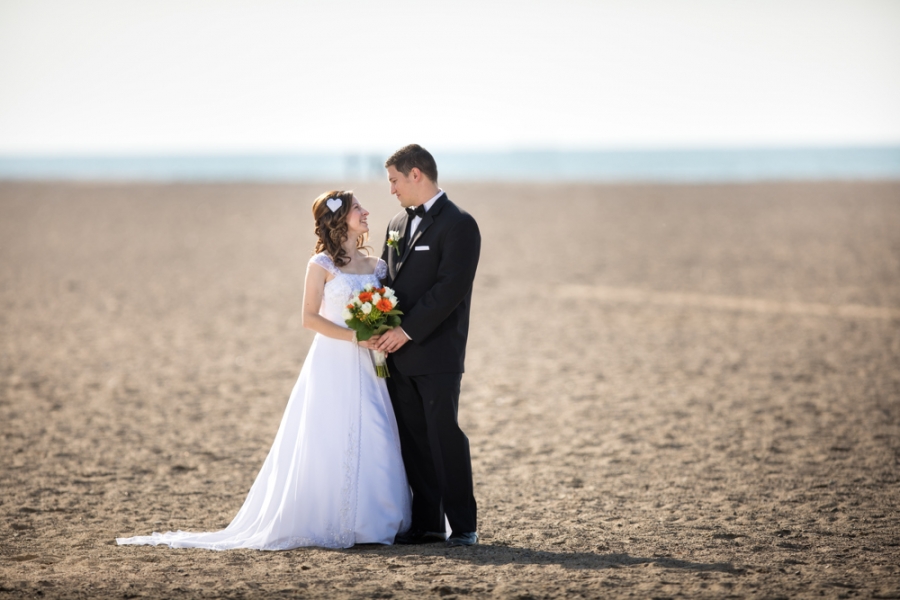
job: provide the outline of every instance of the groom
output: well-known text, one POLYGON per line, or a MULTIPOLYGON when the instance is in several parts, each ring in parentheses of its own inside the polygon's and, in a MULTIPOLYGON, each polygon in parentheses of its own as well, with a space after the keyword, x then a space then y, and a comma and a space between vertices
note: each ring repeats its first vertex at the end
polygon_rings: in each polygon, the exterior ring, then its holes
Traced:
POLYGON ((386 380, 398 423, 403 459, 413 496, 411 530, 398 535, 395 542, 403 545, 445 541, 449 546, 469 546, 477 543, 476 510, 468 439, 457 423, 459 395, 464 363, 473 282, 480 253, 480 232, 474 219, 450 201, 437 184, 437 166, 430 152, 414 143, 398 150, 385 162, 391 191, 404 209, 391 220, 382 257, 388 264, 388 286, 395 289, 403 315, 402 326, 384 333, 379 342, 379 349, 389 353, 390 378, 386 380), (453 533, 446 539, 445 516, 453 533))

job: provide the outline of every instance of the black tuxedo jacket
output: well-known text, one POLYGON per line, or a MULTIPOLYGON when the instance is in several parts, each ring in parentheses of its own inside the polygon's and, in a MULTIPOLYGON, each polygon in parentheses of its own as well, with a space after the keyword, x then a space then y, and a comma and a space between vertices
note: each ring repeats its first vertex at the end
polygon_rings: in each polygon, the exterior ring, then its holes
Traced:
POLYGON ((385 244, 382 256, 388 266, 388 278, 385 284, 394 289, 399 301, 398 309, 404 312, 401 327, 413 339, 390 356, 392 367, 409 376, 443 373, 463 373, 470 312, 472 288, 480 252, 481 237, 476 221, 442 194, 422 219, 412 238, 408 239, 408 224, 412 219, 404 210, 393 217, 387 229, 400 232, 399 252, 385 244))

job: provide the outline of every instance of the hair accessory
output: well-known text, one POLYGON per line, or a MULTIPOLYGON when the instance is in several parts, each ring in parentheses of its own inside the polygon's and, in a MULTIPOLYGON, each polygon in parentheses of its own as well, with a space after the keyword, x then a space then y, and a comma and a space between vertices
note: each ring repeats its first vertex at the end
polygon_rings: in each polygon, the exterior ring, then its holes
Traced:
POLYGON ((327 200, 326 204, 332 213, 336 212, 343 206, 343 202, 341 198, 337 197, 332 197, 327 200))

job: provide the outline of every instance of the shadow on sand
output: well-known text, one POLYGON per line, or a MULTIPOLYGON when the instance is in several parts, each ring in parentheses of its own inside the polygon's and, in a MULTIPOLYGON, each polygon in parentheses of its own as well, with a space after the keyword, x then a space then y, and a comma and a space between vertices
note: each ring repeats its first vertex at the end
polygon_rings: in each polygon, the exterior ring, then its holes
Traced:
POLYGON ((745 570, 730 563, 707 563, 693 562, 667 557, 637 557, 624 553, 556 552, 502 545, 481 544, 468 548, 448 548, 440 544, 417 546, 394 546, 360 545, 347 550, 349 552, 378 554, 385 557, 394 556, 431 558, 429 557, 444 557, 459 560, 466 560, 478 565, 532 564, 537 565, 557 565, 569 569, 607 569, 649 564, 668 569, 678 569, 702 572, 720 572, 740 576, 745 570))

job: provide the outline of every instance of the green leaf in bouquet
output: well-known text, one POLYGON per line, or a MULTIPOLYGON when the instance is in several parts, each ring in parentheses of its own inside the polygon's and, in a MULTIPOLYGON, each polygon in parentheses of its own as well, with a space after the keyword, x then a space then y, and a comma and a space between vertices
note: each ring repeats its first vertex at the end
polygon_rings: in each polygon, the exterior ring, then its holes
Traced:
POLYGON ((370 327, 366 324, 355 317, 345 321, 346 325, 357 332, 357 341, 366 341, 372 337, 373 333, 370 327))

